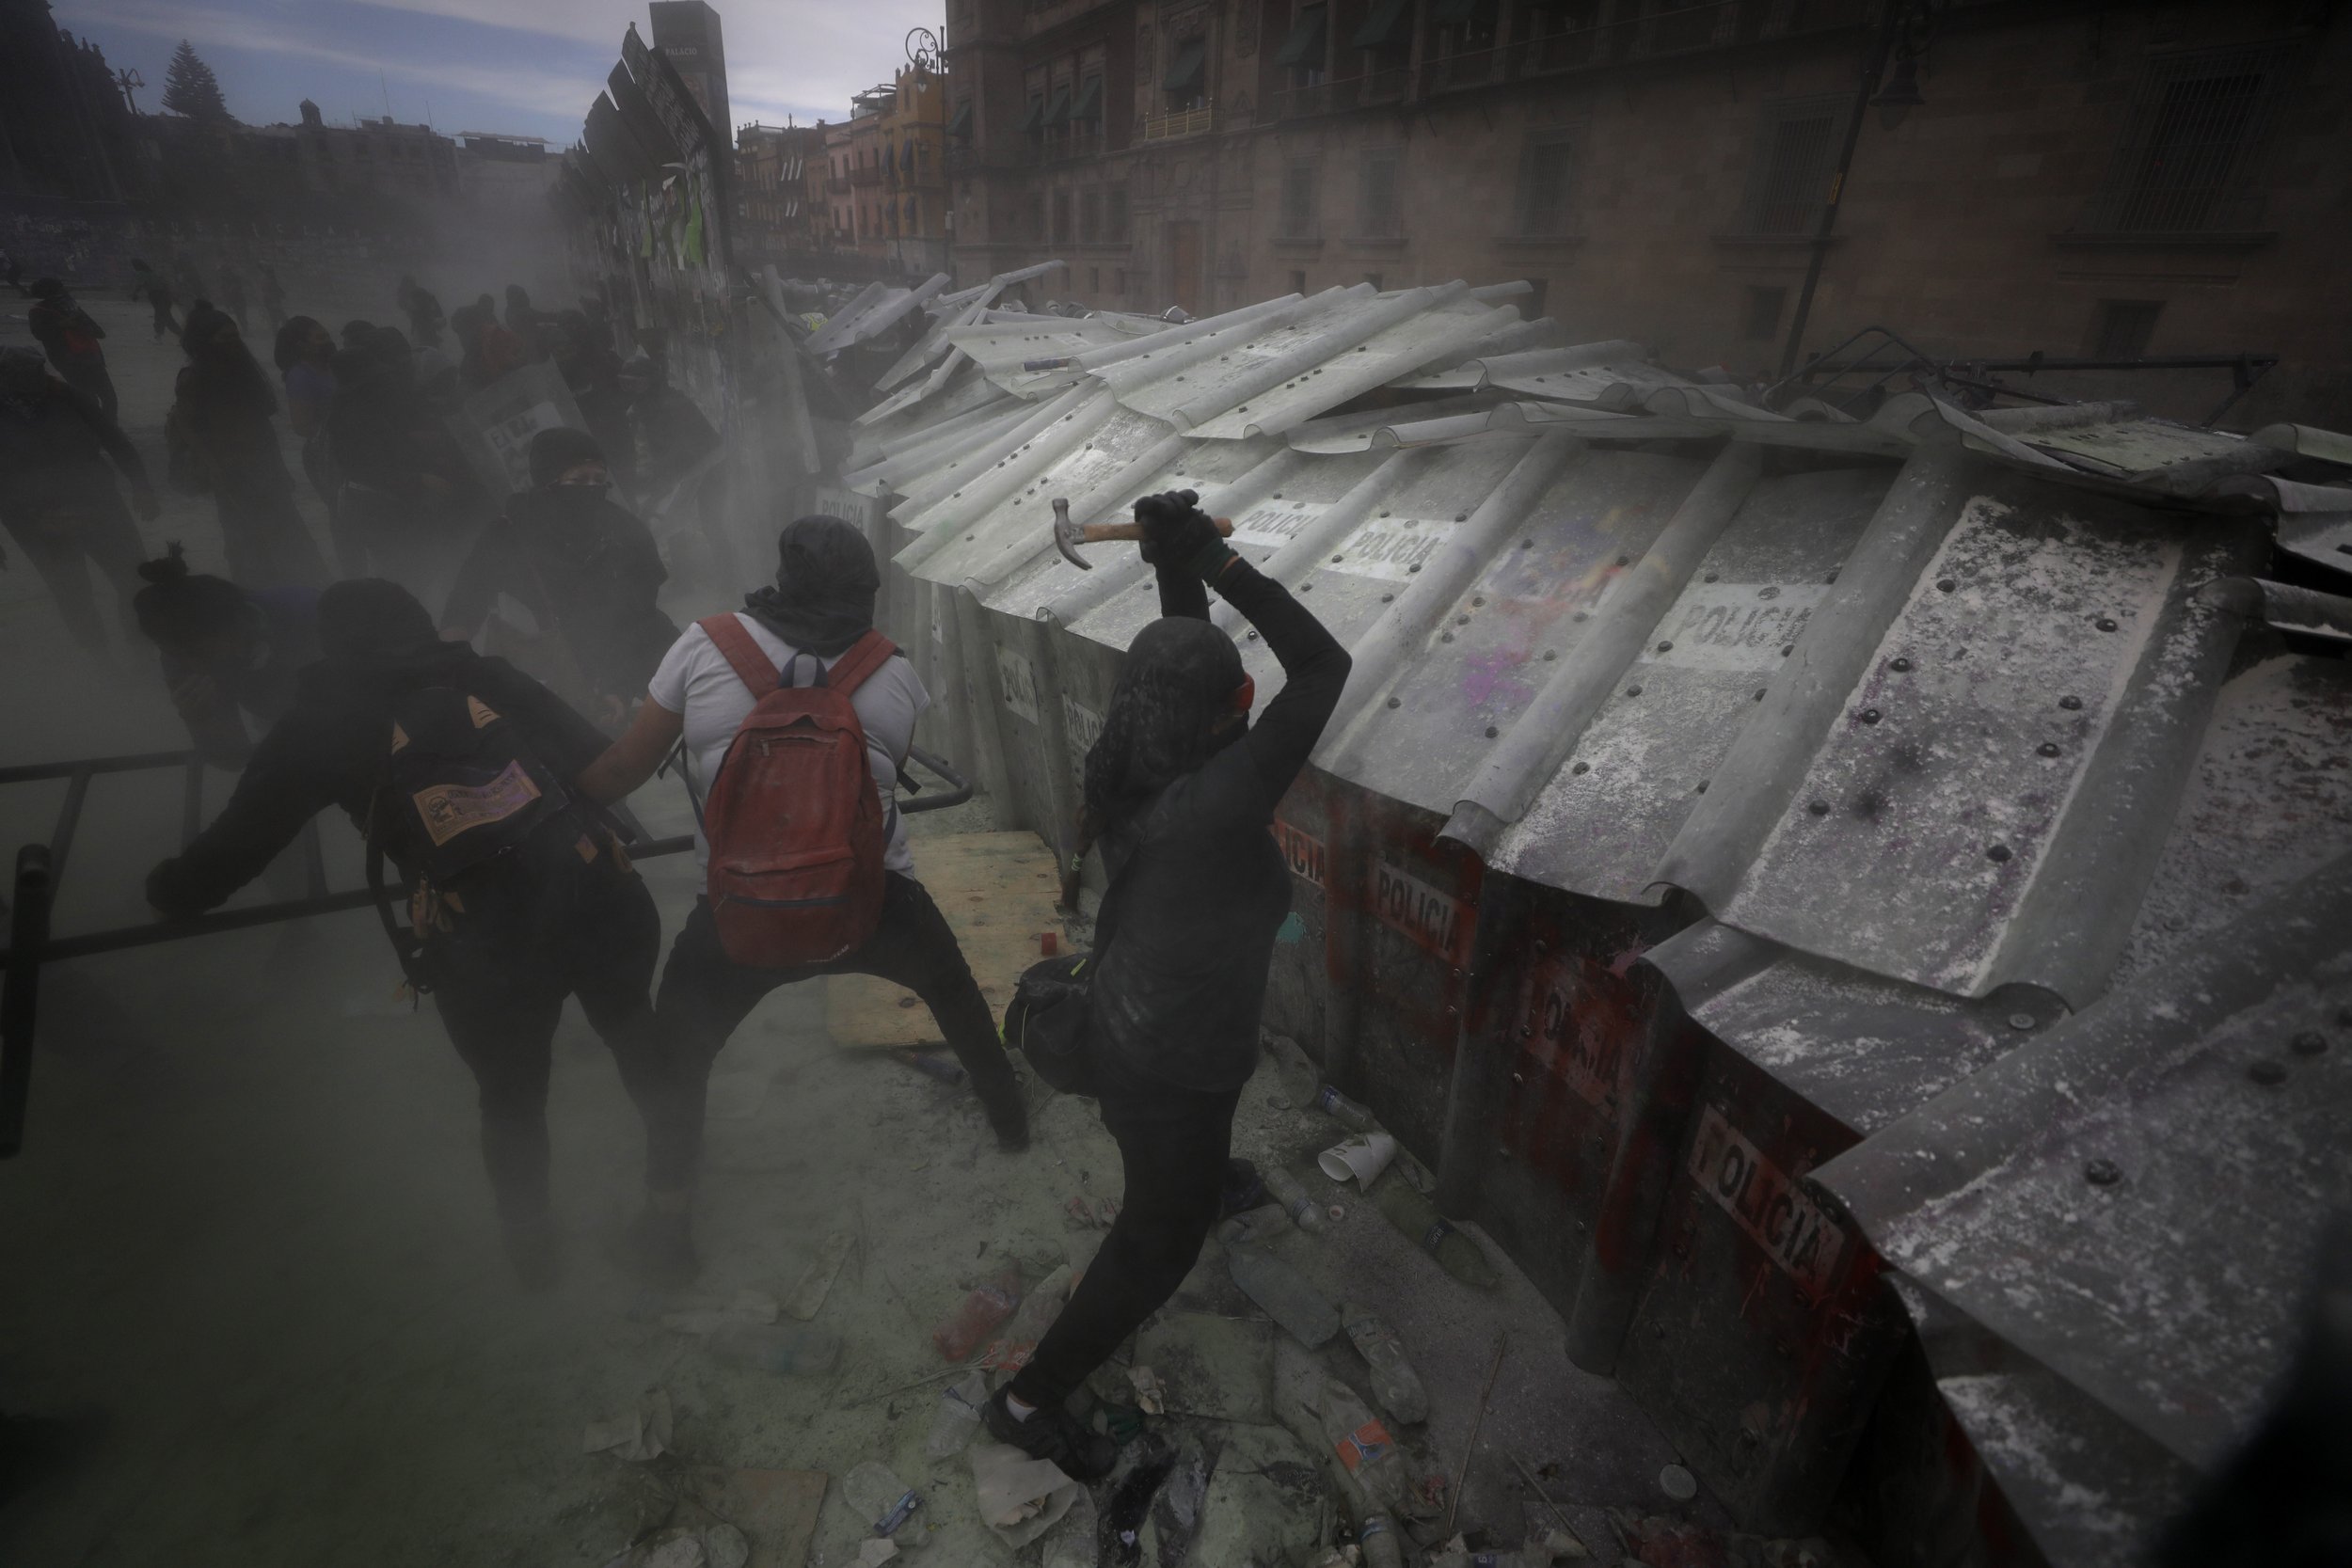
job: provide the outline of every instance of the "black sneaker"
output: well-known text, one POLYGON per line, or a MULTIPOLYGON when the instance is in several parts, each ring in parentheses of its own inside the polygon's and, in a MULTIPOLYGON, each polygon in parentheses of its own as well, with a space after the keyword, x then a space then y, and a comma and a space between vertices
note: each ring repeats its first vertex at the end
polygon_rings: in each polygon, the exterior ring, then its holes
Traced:
POLYGON ((981 1409, 982 1423, 992 1436, 1033 1458, 1049 1460, 1073 1480, 1088 1484, 1109 1474, 1117 1463, 1119 1449, 1114 1440, 1092 1432, 1060 1405, 1040 1406, 1026 1420, 1014 1418, 1006 1405, 1009 1388, 998 1390, 981 1409))
POLYGON ((988 1120, 996 1136, 1001 1151, 1018 1154, 1030 1147, 1029 1119, 1024 1092, 1021 1085, 1009 1076, 1001 1085, 980 1090, 976 1086, 988 1120))

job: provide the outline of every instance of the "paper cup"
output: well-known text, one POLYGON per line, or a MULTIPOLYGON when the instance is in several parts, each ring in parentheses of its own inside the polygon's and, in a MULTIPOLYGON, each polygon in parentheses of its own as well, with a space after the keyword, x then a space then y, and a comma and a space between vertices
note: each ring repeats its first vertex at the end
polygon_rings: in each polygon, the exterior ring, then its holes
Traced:
POLYGON ((1355 1134, 1318 1157, 1319 1167, 1332 1181, 1343 1182, 1352 1178, 1368 1189, 1396 1155, 1397 1147, 1393 1136, 1384 1131, 1355 1134))

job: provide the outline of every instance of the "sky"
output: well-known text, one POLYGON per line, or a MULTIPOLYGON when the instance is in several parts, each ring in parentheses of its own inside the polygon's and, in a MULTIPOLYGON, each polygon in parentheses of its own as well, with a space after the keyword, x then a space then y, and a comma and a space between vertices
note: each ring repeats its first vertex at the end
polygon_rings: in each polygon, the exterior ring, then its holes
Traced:
MULTIPOLYGON (((135 95, 141 111, 159 110, 167 65, 179 40, 190 40, 221 82, 232 115, 250 123, 293 122, 305 97, 318 103, 329 123, 390 115, 452 133, 473 131, 535 135, 564 147, 576 142, 585 112, 612 69, 628 23, 652 40, 641 0, 50 0, 58 26, 101 45, 111 67, 135 69, 149 86, 135 95)), ((888 80, 904 59, 910 28, 943 29, 945 0, 713 0, 722 19, 733 119, 779 125, 847 119, 850 93, 888 80)))

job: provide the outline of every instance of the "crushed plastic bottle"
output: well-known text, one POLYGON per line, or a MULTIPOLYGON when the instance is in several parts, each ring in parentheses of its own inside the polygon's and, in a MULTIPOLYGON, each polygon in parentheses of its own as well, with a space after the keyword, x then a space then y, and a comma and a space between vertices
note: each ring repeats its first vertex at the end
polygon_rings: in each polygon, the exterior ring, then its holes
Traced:
POLYGON ((970 1444, 981 1422, 981 1408, 990 1397, 985 1374, 976 1370, 944 1389, 926 1445, 926 1456, 935 1462, 960 1453, 970 1444))
POLYGON ((1073 1283, 1073 1270, 1067 1262, 1057 1268, 1028 1294, 996 1338, 991 1341, 981 1364, 992 1371, 1012 1372, 1025 1366, 1040 1341, 1065 1306, 1073 1283))
POLYGON ((780 1375, 803 1375, 831 1371, 840 1359, 841 1342, 837 1336, 811 1325, 794 1323, 770 1324, 739 1323, 719 1327, 706 1340, 712 1352, 725 1359, 780 1375))
POLYGON ((1309 1103, 1357 1132, 1368 1132, 1379 1130, 1376 1118, 1368 1107, 1345 1096, 1327 1084, 1318 1087, 1309 1103))
POLYGON ((842 1480, 843 1494, 854 1516, 867 1523, 870 1535, 889 1537, 903 1526, 921 1506, 920 1497, 903 1484, 894 1472, 879 1462, 867 1461, 852 1468, 842 1480))
POLYGON ((1279 1206, 1268 1205, 1227 1220, 1219 1228, 1230 1273, 1236 1285, 1289 1334, 1311 1348, 1325 1344, 1339 1332, 1339 1312, 1296 1270, 1271 1252, 1265 1243, 1273 1235, 1287 1228, 1287 1221, 1279 1206))
POLYGON ((1369 1511, 1419 1515, 1427 1512, 1416 1494, 1402 1453, 1388 1430, 1343 1383, 1327 1378, 1320 1399, 1318 1415, 1326 1440, 1369 1511))
POLYGON ((1493 1289, 1500 1279, 1480 1245, 1440 1215, 1433 1202, 1400 1175, 1392 1174, 1377 1185, 1373 1196, 1382 1212, 1396 1227, 1441 1264, 1454 1277, 1480 1289, 1493 1289))
POLYGON ((934 1346, 949 1361, 961 1362, 969 1358, 1016 1311, 1022 1297, 1022 1275, 1017 1264, 1009 1264, 995 1276, 977 1285, 933 1332, 934 1346))
POLYGON ((1374 1512, 1363 1517, 1359 1526, 1358 1539, 1365 1568, 1404 1568, 1404 1549, 1395 1521, 1386 1512, 1374 1512))
POLYGON ((1426 1420, 1429 1409, 1426 1389, 1407 1359, 1399 1336, 1367 1307, 1346 1302, 1341 1308, 1343 1327, 1370 1367, 1375 1398, 1385 1412, 1402 1424, 1417 1424, 1426 1420))
POLYGON ((1270 1033, 1264 1037, 1264 1047, 1274 1061, 1284 1098, 1295 1108, 1322 1110, 1356 1132, 1370 1132, 1378 1124, 1370 1110, 1325 1083, 1320 1069, 1294 1040, 1270 1033))
POLYGON ((1320 1233, 1327 1228, 1328 1221, 1322 1206, 1290 1172, 1279 1165, 1269 1165, 1261 1174, 1267 1194, 1301 1229, 1312 1233, 1320 1233))

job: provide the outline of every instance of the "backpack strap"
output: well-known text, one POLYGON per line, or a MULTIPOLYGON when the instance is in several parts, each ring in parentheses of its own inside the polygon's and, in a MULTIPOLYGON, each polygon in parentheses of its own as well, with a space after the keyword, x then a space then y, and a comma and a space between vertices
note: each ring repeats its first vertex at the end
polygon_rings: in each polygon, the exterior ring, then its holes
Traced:
POLYGON ((851 694, 898 653, 898 649, 877 630, 869 629, 843 654, 835 664, 826 672, 825 685, 846 695, 851 694))
POLYGON ((759 698, 782 686, 782 678, 775 665, 733 612, 705 618, 695 623, 707 634, 740 680, 759 698))

